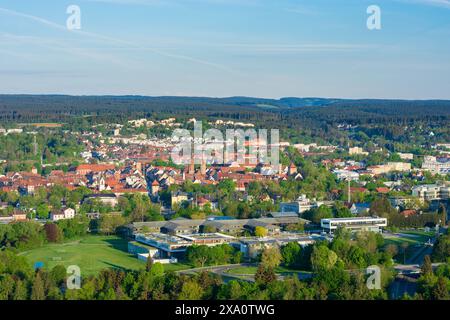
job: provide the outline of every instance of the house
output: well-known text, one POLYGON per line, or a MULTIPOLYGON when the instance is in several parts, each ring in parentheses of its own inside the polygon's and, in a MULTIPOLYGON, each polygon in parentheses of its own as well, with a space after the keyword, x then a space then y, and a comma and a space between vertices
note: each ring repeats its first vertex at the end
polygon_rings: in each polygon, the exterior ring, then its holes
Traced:
POLYGON ((20 210, 14 210, 13 214, 12 215, 12 220, 16 222, 19 221, 26 221, 27 219, 27 214, 24 212, 20 210))
POLYGON ((55 211, 50 214, 50 220, 56 222, 54 221, 64 220, 64 213, 60 211, 55 211))
POLYGON ((443 157, 425 156, 422 165, 422 169, 430 171, 433 173, 447 174, 446 173, 450 172, 450 158, 448 157, 443 157))
POLYGON ((156 196, 158 193, 160 189, 160 185, 157 180, 154 180, 151 185, 151 194, 154 196, 156 196))
POLYGON ((363 150, 361 147, 353 147, 349 148, 349 155, 368 155, 368 152, 364 151, 363 150))
POLYGON ((295 166, 292 162, 288 168, 288 175, 291 176, 296 175, 298 171, 296 166, 295 166))
POLYGON ((75 168, 75 172, 79 175, 85 175, 91 173, 97 173, 104 172, 110 170, 114 170, 116 165, 112 164, 81 164, 75 168))
POLYGON ((188 195, 187 193, 178 191, 179 192, 172 192, 171 195, 171 205, 172 209, 175 205, 182 203, 184 201, 188 201, 188 195))
POLYGON ((50 215, 50 219, 53 221, 57 221, 67 219, 73 219, 75 216, 75 210, 71 208, 62 208, 64 209, 53 211, 50 215))
POLYGON ((313 203, 307 198, 306 199, 306 195, 301 195, 295 202, 283 203, 280 204, 280 208, 281 212, 291 212, 302 213, 311 209, 315 207, 317 207, 317 205, 313 203))
POLYGON ((370 203, 353 203, 351 207, 350 208, 350 212, 355 215, 363 215, 367 214, 370 210, 370 203))
POLYGON ((110 205, 111 207, 115 207, 118 203, 118 199, 116 195, 114 194, 90 194, 92 195, 88 195, 83 199, 83 203, 86 202, 94 200, 100 201, 102 203, 106 205, 110 205))
POLYGON ((390 189, 386 187, 380 187, 376 188, 376 191, 377 193, 386 194, 390 192, 390 189))
POLYGON ((413 187, 412 192, 413 196, 423 200, 445 200, 450 199, 450 186, 448 185, 428 184, 430 185, 422 185, 413 187))
POLYGON ((202 197, 198 198, 196 202, 198 207, 202 209, 206 206, 209 205, 211 209, 212 207, 211 202, 207 199, 205 197, 202 197))
POLYGON ((406 218, 417 214, 416 210, 408 209, 406 210, 405 210, 399 213, 403 216, 406 217, 406 218))

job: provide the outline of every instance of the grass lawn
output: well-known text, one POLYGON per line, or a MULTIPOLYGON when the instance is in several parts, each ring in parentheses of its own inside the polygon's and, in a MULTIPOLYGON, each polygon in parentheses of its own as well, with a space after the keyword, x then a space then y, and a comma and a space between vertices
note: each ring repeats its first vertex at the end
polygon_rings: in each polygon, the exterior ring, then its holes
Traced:
MULTIPOLYGON (((254 266, 250 266, 248 267, 239 267, 230 269, 227 273, 235 275, 245 274, 246 275, 254 275, 256 272, 258 267, 254 266)), ((275 269, 276 274, 285 274, 289 273, 291 274, 300 272, 304 273, 306 271, 301 271, 293 269, 291 269, 281 266, 280 266, 275 269)))
POLYGON ((166 272, 169 271, 177 271, 190 269, 194 268, 194 266, 184 263, 176 263, 172 264, 164 264, 164 269, 166 272))
POLYGON ((59 264, 64 266, 77 265, 80 267, 82 274, 87 275, 95 274, 103 269, 109 268, 113 268, 125 270, 136 270, 145 268, 145 263, 139 260, 134 256, 127 252, 127 240, 114 236, 95 236, 91 235, 75 241, 59 244, 48 244, 41 247, 20 253, 24 256, 33 264, 36 262, 43 262, 46 269, 50 269, 59 264))
POLYGON ((409 245, 406 250, 406 254, 405 256, 406 260, 412 257, 420 247, 422 247, 429 239, 435 235, 434 232, 417 231, 413 231, 407 230, 409 231, 399 231, 398 233, 404 236, 385 238, 385 243, 384 241, 385 246, 389 244, 394 244, 398 246, 399 253, 396 257, 396 260, 402 263, 403 261, 403 250, 401 246, 403 243, 407 243, 409 245))
MULTIPOLYGON (((139 270, 145 268, 145 262, 138 260, 134 255, 127 253, 127 240, 114 236, 99 236, 89 235, 81 239, 59 244, 48 244, 41 247, 20 253, 20 255, 25 256, 33 266, 37 262, 44 262, 44 269, 50 269, 57 265, 63 265, 66 267, 70 265, 77 265, 81 268, 82 275, 90 275, 95 274, 104 269, 112 268, 126 270, 139 270)), ((163 265, 166 271, 174 271, 192 268, 192 266, 184 264, 178 263, 177 264, 163 265)))

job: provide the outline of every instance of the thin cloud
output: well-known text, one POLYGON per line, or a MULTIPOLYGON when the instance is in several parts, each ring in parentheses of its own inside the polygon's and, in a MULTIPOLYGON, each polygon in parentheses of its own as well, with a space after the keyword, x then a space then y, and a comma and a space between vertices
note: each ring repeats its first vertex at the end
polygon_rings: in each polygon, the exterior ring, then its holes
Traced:
POLYGON ((39 23, 58 30, 65 31, 88 37, 107 42, 112 43, 119 45, 125 45, 152 52, 159 55, 169 58, 188 61, 220 69, 227 72, 235 73, 235 71, 226 66, 212 62, 184 55, 178 54, 174 54, 166 52, 156 49, 146 48, 132 42, 110 37, 95 33, 78 30, 69 30, 64 26, 40 17, 0 7, 0 12, 12 16, 16 16, 28 19, 39 23))
POLYGON ((401 2, 412 3, 428 5, 432 6, 436 6, 450 9, 450 0, 400 0, 401 2))

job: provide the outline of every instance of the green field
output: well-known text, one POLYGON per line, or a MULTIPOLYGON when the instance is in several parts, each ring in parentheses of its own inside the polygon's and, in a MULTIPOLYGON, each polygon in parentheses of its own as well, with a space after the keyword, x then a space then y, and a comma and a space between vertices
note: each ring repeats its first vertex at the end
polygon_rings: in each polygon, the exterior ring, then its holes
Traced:
POLYGON ((403 262, 403 258, 407 260, 412 257, 416 253, 418 249, 423 248, 424 244, 431 238, 435 235, 434 232, 427 232, 418 230, 414 231, 407 230, 409 231, 399 231, 400 236, 396 237, 391 237, 385 238, 384 245, 386 246, 390 244, 398 245, 398 252, 396 259, 399 263, 403 262), (404 243, 408 244, 406 251, 405 257, 403 257, 403 252, 402 245, 404 243))
POLYGON ((47 244, 42 247, 21 253, 24 256, 33 264, 36 262, 44 262, 44 269, 50 269, 59 264, 64 266, 77 265, 80 267, 82 274, 88 275, 96 273, 105 268, 114 268, 126 270, 136 270, 145 268, 145 263, 139 260, 135 257, 127 252, 127 241, 115 236, 88 236, 79 240, 60 244, 47 244))
MULTIPOLYGON (((257 267, 255 266, 248 266, 244 267, 241 267, 233 268, 227 271, 227 273, 235 275, 254 275, 257 271, 257 267)), ((285 275, 290 274, 298 273, 300 272, 304 273, 307 271, 301 271, 287 268, 282 266, 278 266, 275 270, 276 273, 285 275)))
MULTIPOLYGON (((57 265, 62 265, 66 266, 73 265, 78 265, 83 275, 90 275, 95 274, 104 269, 111 268, 126 270, 139 270, 145 268, 145 262, 138 260, 134 255, 127 253, 127 240, 114 236, 93 236, 91 235, 75 241, 59 244, 47 244, 42 247, 20 253, 27 258, 32 265, 37 262, 44 262, 44 269, 50 269, 57 265)), ((191 266, 179 263, 164 266, 167 271, 174 271, 191 268, 191 266)))

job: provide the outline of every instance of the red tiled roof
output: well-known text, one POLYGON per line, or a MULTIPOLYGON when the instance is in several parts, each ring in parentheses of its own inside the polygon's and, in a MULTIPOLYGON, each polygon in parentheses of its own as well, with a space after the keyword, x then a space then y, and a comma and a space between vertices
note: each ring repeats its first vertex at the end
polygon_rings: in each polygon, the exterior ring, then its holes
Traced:
POLYGON ((378 187, 380 188, 376 188, 376 191, 379 193, 389 193, 390 189, 386 187, 378 187))

